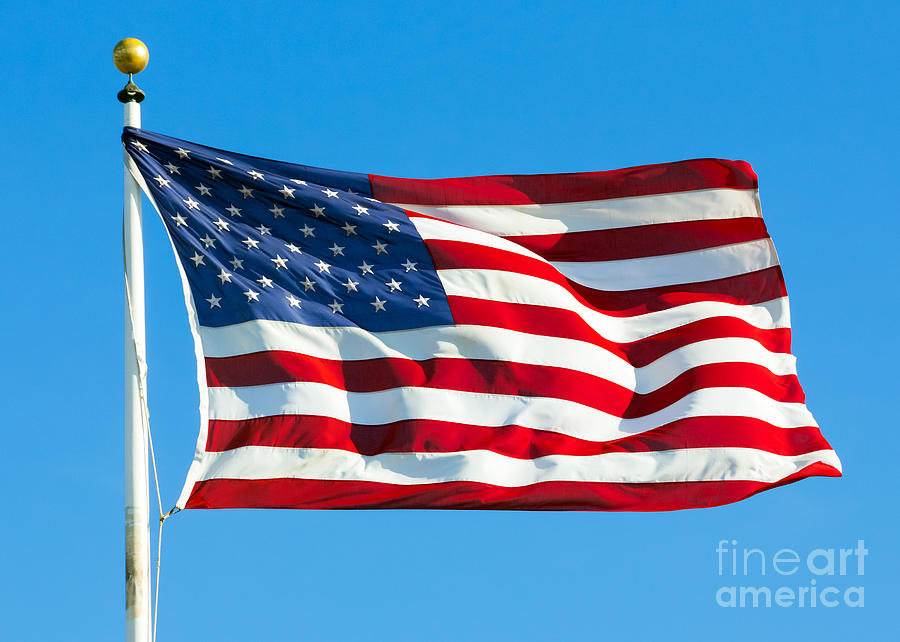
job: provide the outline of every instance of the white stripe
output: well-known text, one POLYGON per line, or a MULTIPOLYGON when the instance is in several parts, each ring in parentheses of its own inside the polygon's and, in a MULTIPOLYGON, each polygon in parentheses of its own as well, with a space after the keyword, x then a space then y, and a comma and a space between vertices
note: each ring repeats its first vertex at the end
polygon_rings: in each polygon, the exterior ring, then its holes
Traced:
POLYGON ((664 355, 648 365, 635 369, 635 392, 641 394, 649 393, 665 385, 687 370, 704 365, 720 363, 744 363, 762 366, 776 376, 796 375, 796 359, 792 354, 770 352, 756 341, 751 339, 734 337, 705 340, 683 346, 664 355))
POLYGON ((442 240, 462 242, 489 247, 526 256, 542 262, 549 264, 547 260, 523 246, 499 236, 467 227, 454 223, 426 218, 410 216, 410 220, 415 226, 420 236, 425 240, 442 240))
POLYGON ((473 326, 447 326, 388 332, 369 332, 353 327, 315 327, 281 321, 257 320, 231 326, 199 328, 206 357, 227 357, 270 350, 286 351, 323 359, 350 361, 389 357, 422 361, 434 358, 481 360, 492 360, 571 369, 602 378, 639 393, 647 393, 659 388, 690 368, 711 363, 738 362, 757 364, 766 368, 776 375, 796 374, 794 356, 784 353, 772 353, 750 338, 724 338, 701 341, 683 346, 640 368, 634 368, 623 359, 598 346, 574 340, 528 334, 500 328, 473 326))
POLYGON ((437 271, 447 295, 475 298, 499 302, 535 305, 573 311, 603 337, 616 342, 632 342, 702 319, 723 316, 741 319, 760 329, 784 328, 790 326, 789 311, 786 297, 751 305, 738 305, 726 302, 706 301, 695 302, 667 309, 630 317, 618 317, 608 316, 582 303, 563 286, 534 276, 498 270, 449 269, 437 271))
POLYGON ((568 279, 594 289, 610 291, 624 291, 714 280, 736 276, 779 265, 771 240, 767 238, 752 241, 674 254, 619 260, 588 262, 551 262, 553 266, 568 279))
POLYGON ((471 451, 447 453, 387 453, 370 456, 334 449, 299 449, 250 446, 233 450, 202 454, 202 479, 260 479, 283 478, 367 481, 400 485, 427 484, 460 481, 477 482, 506 487, 519 487, 542 482, 561 481, 627 483, 648 483, 740 480, 772 483, 781 480, 811 464, 821 462, 840 469, 840 463, 833 450, 822 450, 800 455, 785 456, 748 448, 705 448, 647 452, 613 452, 590 456, 551 455, 531 460, 516 459, 489 451, 471 451))
POLYGON ((421 237, 426 240, 449 240, 498 249, 528 257, 554 267, 566 278, 591 288, 610 291, 623 291, 705 281, 736 276, 778 265, 778 257, 769 238, 673 254, 618 260, 587 262, 549 262, 537 254, 509 240, 455 224, 418 217, 410 217, 421 237))
POLYGON ((759 217, 757 190, 719 188, 666 194, 557 204, 430 206, 410 204, 394 204, 399 207, 502 236, 545 234, 610 229, 653 224, 699 220, 759 217))
POLYGON ((683 418, 713 416, 752 417, 781 428, 816 426, 815 421, 803 403, 777 402, 755 390, 743 388, 705 388, 694 391, 669 406, 643 417, 624 419, 572 401, 548 397, 530 397, 418 387, 403 387, 371 392, 350 392, 317 382, 293 382, 241 387, 221 387, 208 389, 211 420, 243 420, 271 416, 301 414, 328 417, 357 424, 376 425, 412 419, 426 419, 495 427, 513 425, 554 432, 592 441, 606 441, 641 433, 683 418))
POLYGON ((271 320, 253 320, 230 326, 200 328, 204 351, 207 357, 227 357, 269 350, 287 351, 324 359, 351 361, 380 358, 401 358, 419 361, 436 358, 481 359, 570 368, 605 378, 631 389, 634 384, 633 367, 622 358, 601 347, 576 340, 527 334, 503 328, 469 325, 437 326, 397 331, 371 332, 355 327, 321 327, 271 320))

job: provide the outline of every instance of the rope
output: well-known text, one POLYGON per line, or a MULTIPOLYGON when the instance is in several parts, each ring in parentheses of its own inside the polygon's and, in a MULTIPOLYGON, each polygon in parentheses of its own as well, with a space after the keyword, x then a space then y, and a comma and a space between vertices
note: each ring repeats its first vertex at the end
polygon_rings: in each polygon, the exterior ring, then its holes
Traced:
MULTIPOLYGON (((159 520, 158 535, 158 542, 156 564, 156 569, 154 599, 153 621, 152 634, 152 642, 156 642, 157 633, 158 611, 158 602, 162 541, 163 525, 166 519, 180 511, 179 507, 174 507, 166 513, 161 515, 159 520)), ((151 454, 152 452, 152 442, 151 444, 151 454)))
MULTIPOLYGON (((153 602, 152 637, 152 642, 156 642, 157 632, 159 588, 161 559, 163 523, 170 517, 182 510, 176 506, 169 510, 167 513, 163 514, 162 509, 160 490, 158 479, 156 460, 152 437, 149 426, 149 421, 146 421, 146 427, 155 485, 158 502, 159 518, 156 564, 155 584, 153 602)), ((143 384, 140 384, 139 389, 143 401, 145 397, 143 390, 143 384)))
POLYGON ((125 255, 124 220, 123 221, 123 263, 125 275, 125 285, 128 315, 132 330, 131 337, 131 342, 138 368, 138 389, 141 405, 141 418, 143 430, 148 444, 153 473, 159 517, 156 564, 155 586, 153 598, 152 633, 152 641, 156 642, 157 632, 160 570, 161 564, 162 536, 163 524, 168 518, 182 510, 176 506, 163 514, 161 496, 154 446, 149 421, 149 406, 146 392, 147 364, 133 331, 135 325, 134 321, 132 300, 128 278, 128 266, 125 255))

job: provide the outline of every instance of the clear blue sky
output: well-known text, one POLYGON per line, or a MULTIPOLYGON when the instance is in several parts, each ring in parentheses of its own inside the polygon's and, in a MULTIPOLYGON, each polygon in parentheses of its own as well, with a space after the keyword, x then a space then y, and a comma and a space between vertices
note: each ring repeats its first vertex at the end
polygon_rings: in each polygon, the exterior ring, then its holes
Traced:
MULTIPOLYGON (((11 640, 117 640, 124 634, 122 433, 123 293, 121 262, 121 106, 114 97, 125 80, 111 65, 111 47, 123 36, 141 37, 151 48, 151 65, 141 76, 145 128, 235 151, 338 169, 413 177, 596 170, 706 156, 749 160, 759 174, 763 212, 784 266, 793 311, 794 349, 809 405, 846 467, 843 479, 811 479, 726 507, 673 513, 592 513, 235 511, 183 512, 166 525, 159 640, 236 640, 883 639, 895 636, 900 524, 897 514, 897 296, 898 106, 898 3, 596 3, 536 2, 438 3, 27 3, 3 1, 0 31, 0 121, 3 133, 2 333, 3 444, 0 448, 3 524, 0 534, 0 637, 11 640), (714 598, 720 585, 811 586, 806 566, 793 576, 719 577, 715 548, 722 538, 766 552, 854 546, 861 538, 869 551, 863 576, 817 577, 818 586, 864 586, 865 607, 721 608, 714 598)), ((148 206, 146 233, 151 412, 164 500, 174 504, 192 456, 199 420, 192 348, 176 269, 160 223, 148 206)))

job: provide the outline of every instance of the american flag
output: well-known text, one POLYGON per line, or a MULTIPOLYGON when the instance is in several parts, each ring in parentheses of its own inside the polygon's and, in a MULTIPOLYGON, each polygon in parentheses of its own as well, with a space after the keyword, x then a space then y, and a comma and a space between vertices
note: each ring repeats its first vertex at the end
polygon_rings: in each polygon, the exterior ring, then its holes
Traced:
POLYGON ((319 169, 232 153, 130 127, 123 134, 127 163, 162 217, 176 251, 199 357, 202 426, 179 508, 435 508, 661 510, 718 505, 812 475, 840 476, 840 463, 806 407, 790 349, 789 307, 778 259, 760 214, 756 175, 745 162, 704 159, 593 173, 413 180, 319 169))

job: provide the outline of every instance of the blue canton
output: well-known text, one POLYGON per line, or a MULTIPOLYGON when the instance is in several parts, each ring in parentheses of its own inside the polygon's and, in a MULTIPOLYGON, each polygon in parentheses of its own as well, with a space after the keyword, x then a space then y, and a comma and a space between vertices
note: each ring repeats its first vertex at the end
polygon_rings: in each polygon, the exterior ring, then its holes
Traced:
POLYGON ((201 326, 223 326, 255 319, 290 321, 315 326, 355 326, 372 331, 397 330, 453 323, 448 301, 423 240, 403 210, 371 198, 368 176, 290 164, 227 152, 128 127, 122 135, 125 148, 138 167, 163 218, 188 281, 201 326))

